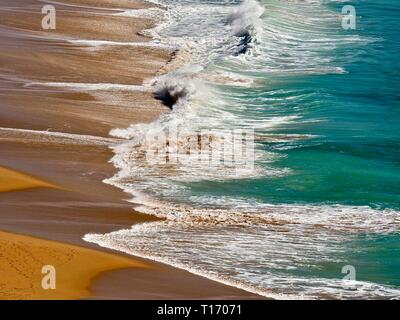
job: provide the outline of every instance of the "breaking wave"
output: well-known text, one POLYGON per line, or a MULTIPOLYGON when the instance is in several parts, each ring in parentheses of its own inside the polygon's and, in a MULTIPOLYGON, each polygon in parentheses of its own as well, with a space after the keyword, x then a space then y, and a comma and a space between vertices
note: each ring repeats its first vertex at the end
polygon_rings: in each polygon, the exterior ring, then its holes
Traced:
POLYGON ((229 15, 227 19, 227 23, 231 26, 231 30, 233 35, 241 38, 238 48, 237 54, 245 54, 248 50, 252 43, 256 42, 257 38, 257 32, 261 32, 262 26, 262 22, 261 17, 263 14, 265 9, 258 2, 254 0, 245 0, 242 4, 229 15))
MULTIPOLYGON (((226 284, 268 297, 278 299, 310 299, 323 298, 327 299, 360 298, 368 299, 385 298, 398 298, 400 290, 392 287, 364 281, 342 281, 341 268, 348 264, 347 256, 355 248, 361 252, 368 249, 358 241, 368 232, 370 240, 400 230, 400 217, 398 212, 388 210, 384 211, 374 210, 368 207, 301 205, 274 205, 238 203, 237 199, 229 200, 225 199, 225 206, 235 204, 237 209, 211 208, 212 199, 207 199, 209 209, 205 204, 200 210, 188 205, 155 201, 146 195, 135 192, 134 202, 142 204, 136 210, 159 217, 163 221, 136 225, 129 229, 110 233, 105 235, 89 234, 84 237, 86 241, 93 242, 105 247, 148 258, 175 266, 226 284), (331 274, 317 273, 327 265, 335 266, 331 274), (311 279, 305 270, 314 270, 315 274, 311 279)), ((218 198, 219 206, 223 199, 218 198)))

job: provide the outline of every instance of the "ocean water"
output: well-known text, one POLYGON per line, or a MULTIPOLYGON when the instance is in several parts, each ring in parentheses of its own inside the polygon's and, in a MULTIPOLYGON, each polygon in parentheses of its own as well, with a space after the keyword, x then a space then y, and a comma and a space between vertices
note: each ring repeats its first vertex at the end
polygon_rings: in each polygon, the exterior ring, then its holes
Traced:
POLYGON ((270 297, 302 299, 324 298, 353 299, 400 297, 400 103, 399 57, 400 3, 394 0, 336 1, 321 0, 295 1, 262 0, 228 1, 161 0, 165 9, 129 10, 123 14, 130 16, 151 15, 162 21, 156 28, 148 31, 154 38, 153 44, 180 49, 177 55, 178 69, 145 83, 164 99, 166 93, 176 97, 172 112, 153 123, 114 129, 110 134, 126 140, 114 148, 113 164, 121 171, 107 182, 132 193, 137 210, 165 218, 162 222, 136 225, 129 229, 106 234, 88 234, 85 239, 103 246, 164 262, 219 281, 270 297), (185 149, 200 144, 185 137, 205 131, 214 137, 214 149, 223 152, 218 133, 249 129, 254 143, 242 160, 255 165, 236 168, 225 164, 196 161, 185 149), (186 161, 171 164, 147 161, 146 151, 162 148, 162 142, 149 138, 176 127, 182 136, 177 143, 186 161), (344 5, 353 5, 356 10, 356 30, 343 30, 341 13, 344 5), (343 280, 347 270, 355 270, 352 280, 343 280))

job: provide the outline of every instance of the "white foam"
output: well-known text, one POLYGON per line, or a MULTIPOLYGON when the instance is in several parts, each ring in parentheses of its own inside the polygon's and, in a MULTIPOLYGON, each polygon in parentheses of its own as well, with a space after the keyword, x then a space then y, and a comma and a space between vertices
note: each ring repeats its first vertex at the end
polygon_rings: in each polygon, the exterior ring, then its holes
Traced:
POLYGON ((232 27, 232 32, 234 35, 241 36, 247 33, 256 32, 260 30, 262 24, 261 17, 264 13, 265 9, 260 3, 254 0, 244 0, 239 7, 234 9, 232 13, 228 16, 228 20, 232 27))
POLYGON ((143 42, 122 42, 118 41, 100 40, 93 40, 73 39, 66 40, 70 43, 75 44, 88 46, 92 47, 111 46, 125 46, 140 47, 159 48, 166 49, 170 49, 172 48, 164 44, 159 43, 155 41, 143 42))
POLYGON ((117 84, 113 83, 83 83, 61 82, 30 82, 25 85, 27 86, 31 86, 35 85, 42 86, 62 88, 67 88, 92 91, 104 90, 127 91, 135 91, 133 92, 142 91, 151 91, 151 88, 146 87, 142 85, 117 84))
MULTIPOLYGON (((322 269, 328 264, 343 266, 350 263, 345 260, 352 248, 352 242, 357 241, 359 234, 369 233, 369 236, 387 234, 400 229, 400 216, 398 212, 388 210, 380 211, 366 207, 297 205, 270 205, 238 203, 235 199, 236 209, 195 208, 188 205, 172 204, 153 200, 147 195, 136 193, 135 201, 144 204, 137 211, 155 215, 166 220, 135 225, 130 229, 104 234, 87 234, 83 240, 96 243, 101 246, 148 258, 175 266, 222 283, 237 287, 258 294, 276 299, 357 298, 394 298, 399 296, 400 290, 380 284, 361 281, 343 282, 340 267, 337 271, 336 278, 309 277, 286 272, 290 270, 311 269, 315 270, 322 269), (352 290, 345 289, 351 284, 352 290)), ((357 244, 358 251, 362 249, 362 245, 357 244)), ((214 200, 208 198, 208 206, 214 200)))
POLYGON ((49 131, 50 129, 46 131, 38 130, 34 130, 11 128, 5 128, 1 127, 0 130, 1 135, 0 138, 2 140, 7 140, 24 139, 25 141, 32 140, 39 142, 39 141, 48 143, 67 144, 94 145, 104 145, 109 146, 121 143, 120 139, 100 137, 98 136, 75 134, 49 131))
POLYGON ((163 14, 166 12, 162 8, 154 7, 153 8, 139 9, 127 9, 122 12, 120 12, 113 15, 119 16, 130 17, 136 17, 156 18, 161 19, 163 14))
POLYGON ((179 223, 190 225, 226 225, 245 226, 266 225, 277 223, 284 225, 298 225, 329 230, 337 232, 350 232, 354 233, 367 232, 381 234, 397 232, 400 230, 400 212, 391 209, 378 210, 365 206, 327 205, 274 205, 237 199, 220 197, 190 198, 193 202, 201 205, 199 210, 190 205, 169 203, 158 200, 132 189, 125 189, 135 195, 133 203, 142 205, 135 210, 164 219, 174 224, 179 223))

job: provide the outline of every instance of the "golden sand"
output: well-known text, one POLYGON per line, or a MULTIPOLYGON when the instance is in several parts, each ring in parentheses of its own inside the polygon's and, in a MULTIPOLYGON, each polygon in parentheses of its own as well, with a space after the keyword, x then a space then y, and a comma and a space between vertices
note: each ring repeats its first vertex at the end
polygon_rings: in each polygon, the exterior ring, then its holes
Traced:
POLYGON ((52 188, 57 188, 56 186, 41 180, 25 174, 9 169, 0 166, 0 192, 4 192, 21 190, 35 188, 43 187, 52 188))
MULTIPOLYGON (((90 295, 89 288, 91 281, 102 272, 119 269, 130 268, 149 268, 143 263, 127 258, 103 252, 36 238, 8 233, 0 231, 0 269, 2 273, 0 280, 0 299, 75 299, 84 298, 90 295), (48 271, 42 274, 42 268, 49 265, 55 267, 55 289, 43 289, 42 284, 43 278, 49 275, 48 271)), ((45 284, 51 283, 45 280, 45 284)))

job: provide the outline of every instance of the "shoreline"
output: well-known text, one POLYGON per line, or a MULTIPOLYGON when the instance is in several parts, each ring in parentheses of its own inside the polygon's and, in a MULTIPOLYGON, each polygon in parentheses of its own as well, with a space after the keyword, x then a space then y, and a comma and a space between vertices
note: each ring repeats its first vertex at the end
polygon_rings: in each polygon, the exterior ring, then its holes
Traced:
MULTIPOLYGON (((169 110, 147 92, 111 91, 106 88, 96 91, 48 87, 26 87, 21 79, 32 81, 88 83, 107 83, 141 85, 144 80, 152 77, 165 68, 173 53, 164 49, 139 46, 133 48, 115 45, 91 49, 59 39, 48 39, 44 36, 32 38, 32 33, 38 35, 34 27, 40 26, 40 14, 15 13, 1 22, 0 35, 4 43, 4 48, 0 54, 0 92, 1 98, 0 127, 31 130, 43 133, 38 136, 22 132, 0 133, 1 148, 0 166, 13 170, 18 176, 22 172, 47 182, 34 188, 29 187, 0 193, 1 229, 9 233, 1 233, 2 237, 11 241, 20 234, 42 239, 49 245, 62 242, 58 247, 73 245, 94 252, 112 256, 111 260, 126 259, 151 267, 146 269, 126 268, 116 271, 103 270, 95 276, 85 297, 95 299, 261 299, 257 295, 207 279, 167 265, 100 247, 82 240, 86 233, 104 233, 129 227, 134 224, 158 220, 153 217, 135 212, 133 204, 126 201, 129 197, 126 193, 101 181, 113 175, 116 170, 109 162, 113 154, 107 144, 88 139, 85 135, 109 138, 108 133, 113 128, 128 126, 133 123, 153 121, 161 114, 169 110), (68 138, 58 137, 44 132, 76 135, 68 138), (47 188, 52 184, 59 188, 47 188)), ((58 10, 59 23, 64 26, 58 35, 70 37, 83 34, 86 40, 146 41, 146 37, 138 35, 140 31, 154 23, 148 19, 115 16, 111 20, 109 14, 96 12, 96 23, 90 27, 89 20, 93 19, 92 8, 84 13, 74 4, 84 4, 104 8, 112 5, 110 0, 63 1, 68 3, 68 13, 58 10), (71 7, 77 8, 76 12, 71 13, 71 7), (125 26, 115 30, 116 25, 125 26), (136 31, 129 35, 130 28, 136 31)), ((34 0, 24 0, 20 5, 30 4, 31 11, 40 8, 41 2, 34 0)), ((135 8, 143 6, 143 2, 119 1, 135 8)), ((0 7, 0 14, 3 18, 6 13, 0 7)), ((15 180, 15 175, 8 175, 8 179, 15 180)), ((4 5, 16 4, 7 0, 4 5)))

